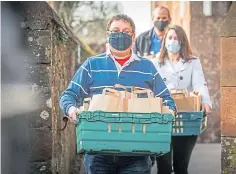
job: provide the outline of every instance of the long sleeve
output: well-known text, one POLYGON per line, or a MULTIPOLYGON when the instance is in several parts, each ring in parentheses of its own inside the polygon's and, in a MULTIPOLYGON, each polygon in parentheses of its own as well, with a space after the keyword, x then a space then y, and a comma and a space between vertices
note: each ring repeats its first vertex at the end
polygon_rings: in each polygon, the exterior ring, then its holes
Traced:
POLYGON ((163 98, 163 103, 165 106, 169 106, 170 109, 174 111, 176 111, 176 105, 167 87, 163 81, 159 73, 153 64, 153 71, 154 75, 153 80, 153 90, 155 97, 159 97, 163 98))
POLYGON ((194 62, 192 73, 192 83, 193 89, 200 92, 202 99, 202 103, 205 104, 209 104, 212 109, 212 104, 210 98, 208 89, 207 84, 205 80, 205 79, 201 64, 200 59, 195 59, 197 60, 193 60, 194 62))
POLYGON ((82 99, 86 97, 89 93, 89 86, 91 79, 91 75, 90 71, 89 60, 85 61, 87 62, 84 62, 75 74, 68 86, 66 90, 61 94, 60 99, 60 107, 64 113, 64 114, 68 115, 68 111, 71 106, 73 106, 77 107, 81 100, 82 99))

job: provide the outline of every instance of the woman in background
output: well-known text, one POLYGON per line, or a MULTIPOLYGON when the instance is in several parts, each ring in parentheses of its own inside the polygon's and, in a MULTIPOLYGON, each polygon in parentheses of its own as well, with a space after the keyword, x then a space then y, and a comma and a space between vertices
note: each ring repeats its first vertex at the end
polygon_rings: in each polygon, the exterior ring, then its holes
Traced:
MULTIPOLYGON (((189 92, 194 90, 200 92, 202 100, 202 107, 207 113, 211 112, 212 105, 211 102, 206 82, 204 76, 200 60, 198 57, 193 56, 187 36, 184 30, 180 26, 176 25, 169 25, 165 34, 163 40, 162 46, 158 57, 152 60, 154 64, 158 70, 162 78, 169 90, 176 88, 180 88, 187 89, 189 92)), ((188 167, 191 155, 197 139, 197 136, 173 136, 172 139, 173 163, 174 174, 188 174, 188 167)), ((172 157, 171 152, 161 157, 157 158, 158 174, 171 174, 172 162, 172 157)))

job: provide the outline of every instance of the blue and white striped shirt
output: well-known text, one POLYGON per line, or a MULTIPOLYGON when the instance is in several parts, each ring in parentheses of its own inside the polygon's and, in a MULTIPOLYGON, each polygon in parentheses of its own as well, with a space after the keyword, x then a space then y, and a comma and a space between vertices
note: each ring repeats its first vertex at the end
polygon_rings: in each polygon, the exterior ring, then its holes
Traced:
POLYGON ((145 58, 138 57, 136 54, 132 53, 131 57, 122 67, 117 63, 109 52, 100 55, 88 58, 81 66, 76 73, 73 78, 68 87, 62 94, 60 98, 60 107, 67 116, 68 111, 71 106, 77 107, 83 98, 90 97, 96 94, 101 94, 103 89, 106 87, 112 87, 116 84, 124 85, 130 91, 131 87, 147 88, 153 91, 155 97, 159 97, 163 98, 163 103, 168 106, 173 110, 176 110, 176 106, 165 84, 159 74, 157 70, 151 61, 145 58))

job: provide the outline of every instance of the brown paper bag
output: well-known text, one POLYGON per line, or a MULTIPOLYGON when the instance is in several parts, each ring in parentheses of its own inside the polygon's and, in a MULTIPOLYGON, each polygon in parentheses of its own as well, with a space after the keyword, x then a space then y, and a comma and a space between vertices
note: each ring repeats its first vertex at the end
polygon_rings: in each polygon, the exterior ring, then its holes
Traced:
POLYGON ((119 107, 121 111, 119 112, 128 112, 128 99, 132 98, 131 97, 131 93, 127 91, 126 87, 122 85, 118 84, 114 85, 115 90, 117 88, 125 89, 123 91, 119 91, 121 95, 122 101, 121 100, 120 105, 119 107))
POLYGON ((91 100, 90 103, 88 111, 93 111, 100 110, 106 112, 122 112, 123 110, 123 99, 122 101, 120 92, 114 89, 108 88, 104 88, 103 91, 103 93, 101 94, 94 95, 91 100))
POLYGON ((128 112, 135 112, 146 113, 157 112, 161 113, 162 107, 162 98, 157 97, 155 98, 154 99, 152 91, 148 89, 143 89, 145 90, 133 90, 131 94, 131 99, 129 99, 128 104, 128 112), (149 98, 138 98, 136 94, 147 93, 148 97, 149 98))
POLYGON ((170 91, 175 102, 177 107, 177 110, 181 112, 199 112, 201 107, 201 98, 198 92, 197 96, 196 94, 193 94, 189 95, 186 89, 172 89, 170 91))

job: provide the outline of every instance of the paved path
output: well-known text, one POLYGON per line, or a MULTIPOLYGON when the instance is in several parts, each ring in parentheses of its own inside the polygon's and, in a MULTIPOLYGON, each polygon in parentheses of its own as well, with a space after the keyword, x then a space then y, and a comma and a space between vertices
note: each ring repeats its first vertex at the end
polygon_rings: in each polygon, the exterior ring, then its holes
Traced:
MULTIPOLYGON (((190 163, 189 168, 189 174, 220 174, 221 172, 221 145, 219 144, 197 144, 194 149, 190 163)), ((154 166, 154 167, 152 170, 152 174, 156 174, 156 166, 154 166)))

